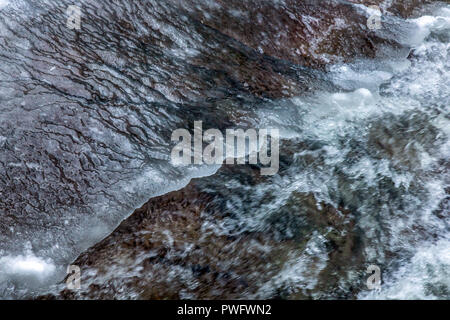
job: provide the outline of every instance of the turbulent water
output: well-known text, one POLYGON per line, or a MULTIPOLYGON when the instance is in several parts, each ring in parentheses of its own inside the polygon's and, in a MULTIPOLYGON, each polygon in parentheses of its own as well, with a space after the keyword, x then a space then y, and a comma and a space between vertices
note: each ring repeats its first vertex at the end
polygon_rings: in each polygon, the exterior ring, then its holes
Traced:
MULTIPOLYGON (((192 178, 214 175, 219 166, 174 167, 170 162, 171 132, 178 128, 192 128, 193 121, 202 120, 207 127, 222 129, 235 127, 278 128, 281 134, 280 155, 290 160, 283 163, 277 175, 250 188, 236 179, 223 185, 232 195, 226 201, 227 210, 234 213, 208 226, 214 233, 235 236, 269 229, 279 230, 279 240, 298 236, 302 222, 288 217, 300 209, 292 199, 298 194, 312 194, 317 202, 353 214, 366 263, 381 266, 384 282, 380 290, 360 290, 359 299, 374 298, 450 298, 449 164, 450 146, 450 5, 442 3, 424 7, 418 16, 407 19, 387 17, 378 35, 381 39, 394 40, 400 45, 384 47, 374 59, 359 58, 350 62, 337 60, 320 71, 302 67, 286 60, 271 57, 257 58, 256 53, 234 40, 192 18, 188 9, 176 6, 170 1, 113 1, 107 4, 95 1, 79 1, 84 11, 81 33, 66 28, 66 8, 72 1, 36 1, 0 0, 0 270, 0 298, 21 297, 44 292, 46 287, 63 279, 67 266, 81 252, 107 235, 125 218, 150 198, 184 187, 192 178), (278 74, 295 75, 302 88, 295 97, 268 97, 258 93, 257 83, 238 83, 254 66, 243 63, 244 59, 276 71, 262 73, 262 78, 278 74)), ((292 252, 292 258, 252 298, 271 298, 274 288, 312 288, 329 257, 323 234, 314 232, 302 252, 292 252)), ((361 284, 361 279, 349 271, 345 281, 361 284)), ((355 11, 364 11, 364 6, 351 4, 355 11)))
MULTIPOLYGON (((382 290, 360 293, 359 298, 417 299, 450 298, 450 259, 448 190, 449 128, 450 83, 449 34, 449 9, 445 8, 431 16, 424 16, 411 21, 414 35, 409 39, 413 57, 409 62, 400 55, 379 61, 362 61, 352 65, 335 65, 330 68, 331 79, 352 91, 345 93, 321 92, 308 99, 298 98, 291 99, 284 105, 280 103, 260 112, 263 125, 279 127, 286 139, 308 143, 311 148, 294 154, 295 165, 288 168, 275 185, 268 186, 276 194, 280 189, 286 197, 281 196, 267 208, 259 208, 256 215, 262 218, 266 213, 284 204, 290 192, 313 192, 316 198, 337 208, 343 204, 354 211, 358 217, 358 225, 364 241, 366 260, 386 269, 382 290)), ((296 265, 289 272, 296 275, 296 265)))

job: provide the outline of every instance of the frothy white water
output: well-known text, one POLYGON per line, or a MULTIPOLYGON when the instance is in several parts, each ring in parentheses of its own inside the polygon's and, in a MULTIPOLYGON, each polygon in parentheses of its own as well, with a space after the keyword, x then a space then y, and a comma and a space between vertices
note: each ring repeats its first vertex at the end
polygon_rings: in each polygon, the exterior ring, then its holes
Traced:
POLYGON ((319 147, 314 151, 309 150, 296 153, 300 169, 290 169, 291 175, 276 182, 280 185, 260 186, 257 194, 264 195, 267 189, 282 189, 284 194, 271 204, 253 212, 250 218, 260 222, 249 222, 253 229, 262 229, 266 221, 266 213, 275 212, 288 202, 290 193, 296 191, 314 194, 316 199, 337 207, 335 200, 337 194, 355 205, 361 216, 358 223, 369 242, 365 253, 367 260, 380 265, 384 271, 384 282, 380 291, 370 292, 365 290, 359 298, 392 299, 410 299, 449 298, 449 284, 450 234, 446 188, 450 180, 446 164, 450 156, 449 150, 450 62, 450 31, 449 8, 442 8, 433 15, 407 21, 416 31, 406 40, 411 45, 413 58, 408 61, 402 54, 383 60, 332 66, 331 73, 335 83, 350 91, 335 93, 323 92, 311 98, 300 97, 261 111, 262 126, 278 128, 285 139, 306 141, 319 147), (395 253, 403 262, 399 263, 386 256, 387 252, 395 253), (369 151, 378 143, 383 151, 369 151), (387 189, 386 181, 392 182, 392 190, 387 189), (403 194, 401 199, 396 199, 395 193, 403 194), (303 165, 313 158, 313 165, 303 165))
POLYGON ((14 287, 16 291, 35 289, 48 285, 56 281, 56 276, 55 272, 57 268, 52 260, 48 258, 39 257, 34 255, 29 244, 28 248, 24 254, 15 256, 9 255, 0 257, 0 283, 3 283, 3 287, 7 283, 11 288, 14 287))
POLYGON ((441 299, 450 299, 450 241, 447 239, 443 239, 431 244, 425 244, 417 248, 417 252, 410 261, 404 263, 391 275, 387 275, 383 282, 381 289, 362 294, 359 298, 364 299, 441 299))

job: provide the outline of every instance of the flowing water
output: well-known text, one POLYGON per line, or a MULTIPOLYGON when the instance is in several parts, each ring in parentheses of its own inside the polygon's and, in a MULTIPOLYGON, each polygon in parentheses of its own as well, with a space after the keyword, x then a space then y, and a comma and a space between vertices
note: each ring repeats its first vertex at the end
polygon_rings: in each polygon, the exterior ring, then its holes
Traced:
MULTIPOLYGON (((291 98, 261 97, 235 82, 233 69, 244 68, 239 59, 255 59, 256 54, 224 35, 192 18, 186 8, 176 6, 170 1, 79 1, 83 11, 82 31, 75 32, 66 28, 66 9, 71 0, 40 1, 0 0, 0 298, 20 297, 41 292, 64 277, 67 265, 84 250, 107 235, 125 218, 150 198, 184 187, 192 178, 214 175, 219 166, 174 167, 170 162, 171 132, 178 128, 192 128, 193 121, 202 120, 208 127, 222 129, 234 127, 279 128, 281 135, 280 155, 291 157, 277 175, 251 188, 237 181, 228 182, 225 187, 234 195, 227 200, 227 207, 234 214, 209 227, 214 233, 238 236, 244 233, 278 228, 281 238, 295 237, 302 223, 281 218, 298 209, 291 199, 297 193, 312 194, 317 202, 352 212, 364 249, 365 262, 383 267, 383 287, 378 291, 361 290, 357 298, 450 298, 449 164, 450 144, 450 5, 442 3, 424 7, 418 16, 408 19, 388 17, 379 33, 380 38, 397 41, 401 46, 383 48, 375 59, 361 58, 351 62, 336 61, 321 71, 301 67, 286 61, 265 57, 263 63, 288 74, 295 74, 308 92, 291 98), (224 56, 233 57, 236 65, 228 66, 224 56)), ((322 235, 317 233, 309 240, 304 253, 294 254, 282 271, 262 286, 255 297, 270 297, 275 287, 311 287, 328 258, 322 235), (314 259, 315 272, 308 271, 309 260, 314 259)), ((352 5, 355 9, 364 11, 363 5, 352 5)), ((349 274, 348 281, 361 281, 349 274)))

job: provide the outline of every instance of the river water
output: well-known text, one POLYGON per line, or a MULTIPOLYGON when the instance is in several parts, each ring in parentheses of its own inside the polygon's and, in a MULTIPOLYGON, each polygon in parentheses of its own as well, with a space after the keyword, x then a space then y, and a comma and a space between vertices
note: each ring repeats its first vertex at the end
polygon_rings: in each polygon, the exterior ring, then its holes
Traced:
MULTIPOLYGON (((184 187, 194 177, 212 176, 219 166, 174 167, 170 162, 171 132, 178 128, 192 128, 193 121, 202 120, 207 127, 221 129, 236 127, 278 128, 281 135, 280 155, 291 157, 276 176, 251 188, 236 181, 225 186, 237 195, 228 199, 227 205, 235 213, 212 227, 216 234, 237 235, 279 227, 281 237, 295 237, 298 225, 273 218, 299 210, 291 198, 298 193, 313 195, 317 202, 350 211, 355 220, 367 264, 379 265, 383 271, 383 286, 379 291, 360 290, 359 299, 410 298, 450 298, 450 234, 448 193, 449 189, 450 121, 450 5, 442 3, 423 8, 419 14, 409 19, 387 16, 378 34, 382 39, 395 40, 401 46, 381 48, 377 57, 369 59, 361 57, 350 62, 337 60, 321 70, 305 68, 286 61, 265 57, 263 63, 287 73, 295 73, 307 92, 293 97, 265 97, 249 91, 233 77, 233 68, 246 68, 238 62, 228 70, 223 56, 254 60, 257 55, 212 28, 206 28, 171 1, 114 1, 110 2, 80 1, 83 14, 81 32, 68 30, 66 10, 71 1, 40 1, 0 0, 0 298, 19 297, 45 292, 46 287, 63 279, 66 266, 84 250, 112 232, 117 225, 150 198, 184 187)), ((262 286, 256 297, 270 297, 273 288, 281 286, 292 288, 312 285, 328 258, 322 235, 316 234, 309 240, 306 251, 293 257, 280 273, 262 286), (305 272, 309 257, 314 260, 316 272, 305 272)), ((357 10, 365 11, 362 5, 352 5, 357 10)), ((357 281, 349 274, 346 281, 357 281)))

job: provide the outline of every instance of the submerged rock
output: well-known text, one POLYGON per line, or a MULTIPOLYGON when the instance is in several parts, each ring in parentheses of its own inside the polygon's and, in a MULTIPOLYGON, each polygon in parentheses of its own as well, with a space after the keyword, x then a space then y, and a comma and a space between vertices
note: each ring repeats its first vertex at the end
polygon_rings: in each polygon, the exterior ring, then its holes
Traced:
POLYGON ((81 268, 81 291, 64 289, 58 293, 39 297, 41 299, 199 299, 292 298, 309 298, 322 295, 330 296, 330 287, 337 289, 337 282, 343 280, 339 275, 351 266, 359 265, 363 258, 361 249, 357 243, 353 219, 350 213, 344 210, 337 210, 328 205, 321 205, 310 195, 295 194, 285 208, 271 218, 265 229, 252 231, 220 232, 227 216, 232 215, 222 206, 227 202, 225 186, 220 185, 220 181, 225 185, 237 177, 250 185, 259 179, 257 171, 249 167, 223 167, 215 176, 194 180, 183 189, 152 199, 128 218, 109 236, 82 254, 73 264, 81 268), (310 282, 300 286, 284 278, 284 273, 298 272, 310 282), (290 236, 284 227, 278 228, 285 218, 296 222, 297 235, 290 236), (301 265, 305 270, 295 270, 301 265), (311 253, 312 249, 321 251, 311 253))
POLYGON ((230 37, 263 54, 304 66, 320 67, 330 63, 355 60, 360 57, 375 57, 379 46, 386 43, 395 44, 395 40, 390 41, 382 38, 367 26, 368 16, 352 4, 374 5, 384 9, 385 14, 400 15, 406 17, 424 1, 391 1, 386 5, 383 0, 366 1, 356 0, 347 2, 330 0, 322 1, 309 0, 303 1, 290 0, 278 1, 267 1, 253 0, 249 1, 229 0, 223 0, 208 2, 194 0, 180 1, 180 6, 204 25, 213 28, 230 37))

